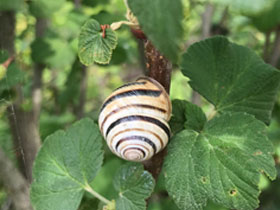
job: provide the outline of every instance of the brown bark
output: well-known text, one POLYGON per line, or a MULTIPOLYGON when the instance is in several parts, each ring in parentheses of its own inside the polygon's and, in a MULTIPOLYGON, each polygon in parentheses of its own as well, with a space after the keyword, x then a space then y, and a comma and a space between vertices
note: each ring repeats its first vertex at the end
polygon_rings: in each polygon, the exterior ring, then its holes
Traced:
MULTIPOLYGON (((153 45, 148 39, 145 43, 146 66, 148 70, 148 75, 156 80, 164 87, 167 92, 169 94, 171 77, 172 67, 172 63, 169 61, 162 55, 160 53, 153 45)), ((161 170, 164 158, 167 152, 167 151, 166 147, 164 150, 153 156, 150 160, 146 161, 143 163, 146 170, 147 170, 152 174, 155 179, 157 179, 161 170)))
POLYGON ((148 39, 145 43, 146 66, 148 70, 148 76, 149 76, 155 79, 164 87, 167 92, 168 93, 169 93, 170 87, 171 75, 172 67, 172 63, 165 58, 153 45, 148 39))
POLYGON ((15 19, 15 13, 12 11, 0 11, 0 49, 4 49, 8 51, 10 56, 14 55, 14 47, 13 43, 14 41, 15 19))
POLYGON ((19 107, 15 105, 8 106, 8 115, 10 126, 11 131, 13 136, 14 142, 15 151, 17 151, 16 155, 19 162, 19 166, 22 172, 29 182, 31 183, 32 179, 32 165, 40 146, 40 142, 41 142, 37 126, 35 120, 34 122, 34 117, 33 112, 28 112, 23 110, 19 107))
POLYGON ((32 209, 29 198, 29 188, 26 180, 13 164, 11 160, 5 155, 1 148, 0 149, 0 178, 4 185, 7 190, 9 197, 12 201, 15 209, 18 210, 30 210, 32 209))

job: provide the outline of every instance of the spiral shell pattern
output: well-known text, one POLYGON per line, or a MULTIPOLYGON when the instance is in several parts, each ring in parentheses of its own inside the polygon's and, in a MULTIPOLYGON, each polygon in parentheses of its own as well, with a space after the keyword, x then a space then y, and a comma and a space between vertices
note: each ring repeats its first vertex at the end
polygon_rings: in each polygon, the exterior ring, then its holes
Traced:
POLYGON ((106 99, 101 108, 99 118, 99 127, 103 136, 106 140, 111 151, 120 157, 126 160, 138 162, 150 159, 155 154, 162 150, 166 145, 170 137, 170 129, 168 124, 171 114, 171 103, 168 95, 163 87, 158 82, 151 78, 147 77, 143 77, 134 82, 128 83, 118 88, 106 99))

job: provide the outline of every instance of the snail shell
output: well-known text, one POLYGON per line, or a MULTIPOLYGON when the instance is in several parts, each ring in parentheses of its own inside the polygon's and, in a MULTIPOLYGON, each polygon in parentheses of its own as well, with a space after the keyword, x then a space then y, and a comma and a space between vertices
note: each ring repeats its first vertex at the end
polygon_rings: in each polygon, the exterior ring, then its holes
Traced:
POLYGON ((143 77, 134 82, 128 83, 118 88, 106 99, 101 108, 99 119, 99 127, 103 136, 106 140, 111 151, 120 157, 126 160, 138 162, 150 159, 155 154, 162 150, 167 145, 170 135, 170 129, 168 124, 171 114, 171 104, 169 96, 163 87, 158 82, 151 78, 147 77, 143 77))

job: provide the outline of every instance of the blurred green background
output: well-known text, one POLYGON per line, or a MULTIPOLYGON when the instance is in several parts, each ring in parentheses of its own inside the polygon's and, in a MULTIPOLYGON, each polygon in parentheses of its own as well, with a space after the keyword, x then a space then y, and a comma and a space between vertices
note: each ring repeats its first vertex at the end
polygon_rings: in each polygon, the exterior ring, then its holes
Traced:
MULTIPOLYGON (((134 38, 128 26, 124 26, 117 31, 118 39, 118 44, 109 65, 93 65, 86 68, 79 62, 77 55, 78 36, 82 25, 89 18, 94 18, 102 24, 110 24, 117 21, 125 20, 126 9, 122 0, 58 0, 46 1, 42 0, 32 1, 10 0, 0 0, 0 11, 16 11, 16 34, 14 42, 16 54, 16 62, 19 69, 15 76, 19 77, 18 83, 22 89, 22 108, 27 111, 32 109, 31 93, 33 66, 39 63, 44 64, 42 94, 42 107, 39 121, 40 127, 40 134, 42 141, 50 134, 59 129, 63 129, 81 117, 86 116, 97 121, 98 112, 103 100, 116 88, 126 82, 134 80, 145 73, 145 63, 143 59, 143 44, 134 38), (45 32, 42 37, 36 36, 35 30, 36 18, 45 18, 48 23, 45 32), (85 93, 83 106, 81 106, 81 99, 85 93)), ((193 43, 209 36, 220 34, 226 36, 235 43, 249 47, 270 63, 269 57, 273 50, 274 41, 277 37, 277 28, 280 24, 280 0, 266 1, 265 5, 274 4, 267 9, 260 6, 248 11, 228 5, 228 1, 216 0, 211 1, 183 0, 184 6, 184 44, 181 49, 186 49, 193 43), (205 32, 203 28, 208 21, 208 31, 205 32)), ((260 187, 263 191, 260 196, 260 210, 280 210, 280 93, 273 112, 272 121, 267 131, 275 147, 275 159, 278 172, 278 179, 272 182, 263 176, 260 182, 260 187)), ((13 90, 14 86, 9 84, 3 77, 0 81, 0 146, 16 164, 15 153, 20 149, 13 146, 12 136, 7 119, 6 109, 18 97, 13 90)), ((109 199, 113 198, 116 192, 112 191, 112 177, 123 161, 112 155, 104 144, 106 150, 104 166, 93 184, 95 190, 109 199)), ((181 74, 178 66, 174 64, 170 93, 171 99, 183 99, 194 102, 194 94, 188 84, 188 79, 181 74)), ((158 182, 155 193, 151 197, 148 208, 150 210, 176 210, 177 208, 164 189, 164 183, 161 175, 158 182)), ((83 199, 79 210, 91 210, 98 209, 98 201, 87 193, 83 199)), ((0 183, 0 208, 6 204, 7 196, 3 187, 3 183, 0 183)), ((202 97, 198 102, 206 113, 212 108, 202 97)), ((226 209, 209 202, 204 210, 222 210, 226 209)), ((274 66, 279 67, 279 59, 274 66)), ((257 4, 262 1, 256 1, 257 4)))

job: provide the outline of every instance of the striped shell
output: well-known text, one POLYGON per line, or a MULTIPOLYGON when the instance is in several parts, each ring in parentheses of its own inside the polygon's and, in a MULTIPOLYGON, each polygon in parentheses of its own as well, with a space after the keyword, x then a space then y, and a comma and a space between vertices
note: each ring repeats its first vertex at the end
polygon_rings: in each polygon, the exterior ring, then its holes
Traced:
POLYGON ((158 82, 151 78, 143 77, 134 82, 126 84, 118 88, 106 99, 101 108, 99 119, 99 127, 103 136, 106 140, 110 150, 121 158, 131 161, 139 162, 150 159, 155 154, 162 150, 168 142, 170 135, 170 129, 168 123, 171 113, 171 103, 168 95, 164 89, 158 82))

